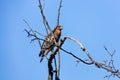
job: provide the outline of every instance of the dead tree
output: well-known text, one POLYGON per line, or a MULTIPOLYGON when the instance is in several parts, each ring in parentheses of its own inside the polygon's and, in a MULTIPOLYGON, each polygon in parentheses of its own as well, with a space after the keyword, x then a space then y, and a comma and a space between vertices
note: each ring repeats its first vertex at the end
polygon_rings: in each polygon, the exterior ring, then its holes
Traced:
MULTIPOLYGON (((81 62, 87 65, 93 65, 97 67, 95 68, 103 69, 108 72, 110 72, 110 75, 105 76, 106 79, 106 77, 110 78, 111 76, 115 76, 119 78, 120 80, 120 74, 119 69, 118 69, 115 67, 113 57, 115 53, 115 51, 114 51, 111 53, 104 45, 104 48, 107 52, 110 57, 110 60, 105 61, 103 62, 99 62, 94 59, 90 54, 89 52, 81 42, 74 38, 70 36, 64 36, 63 38, 58 41, 60 42, 56 44, 58 45, 55 44, 56 49, 55 47, 54 50, 50 52, 51 54, 49 58, 48 59, 48 80, 54 80, 52 79, 59 80, 60 80, 60 54, 59 50, 61 50, 68 54, 69 55, 70 55, 76 59, 76 62, 81 62), (80 48, 86 55, 87 59, 85 60, 84 60, 81 58, 75 55, 74 52, 70 52, 62 48, 62 44, 63 46, 66 40, 67 41, 69 39, 73 41, 80 46, 80 48), (58 62, 56 62, 56 58, 55 57, 58 53, 58 62), (53 67, 52 62, 55 66, 55 69, 53 69, 53 67), (56 75, 53 75, 54 74, 56 75)), ((38 34, 43 36, 43 35, 36 31, 32 29, 30 25, 29 25, 27 21, 23 20, 27 25, 29 28, 30 29, 25 29, 26 33, 27 31, 28 37, 32 37, 31 41, 36 41, 34 40, 38 41, 38 43, 40 46, 41 48, 41 41, 43 41, 45 40, 39 37, 38 38, 38 34)), ((51 28, 47 20, 45 15, 44 14, 43 7, 41 1, 42 0, 38 0, 40 12, 42 16, 44 26, 47 34, 49 33, 47 32, 51 32, 51 28)), ((62 0, 60 0, 59 6, 58 9, 58 14, 57 18, 56 25, 59 25, 60 16, 60 12, 62 5, 62 0)))

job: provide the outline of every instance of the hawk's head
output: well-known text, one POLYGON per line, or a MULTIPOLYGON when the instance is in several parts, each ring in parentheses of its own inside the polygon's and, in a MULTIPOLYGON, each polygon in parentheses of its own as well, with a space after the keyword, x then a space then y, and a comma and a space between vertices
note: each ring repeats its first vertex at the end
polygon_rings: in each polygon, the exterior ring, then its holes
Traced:
POLYGON ((62 30, 62 26, 61 25, 57 25, 56 28, 56 30, 62 30))

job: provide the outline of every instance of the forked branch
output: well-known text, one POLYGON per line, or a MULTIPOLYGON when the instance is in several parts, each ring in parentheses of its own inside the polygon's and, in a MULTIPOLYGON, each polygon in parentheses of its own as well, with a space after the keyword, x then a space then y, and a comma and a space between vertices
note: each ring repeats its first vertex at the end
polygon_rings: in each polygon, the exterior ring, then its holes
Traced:
MULTIPOLYGON (((119 70, 115 68, 115 66, 113 62, 113 59, 112 58, 115 52, 115 50, 111 55, 109 51, 109 53, 111 57, 111 61, 110 59, 109 64, 105 63, 101 63, 96 61, 91 57, 89 52, 88 51, 83 45, 83 44, 76 39, 70 36, 67 36, 64 38, 69 39, 73 41, 79 45, 83 52, 85 52, 86 55, 91 62, 91 64, 93 64, 99 68, 103 69, 111 73, 111 76, 118 76, 116 77, 120 78, 120 74, 119 70), (110 64, 111 64, 111 65, 110 66, 110 64)), ((105 46, 105 50, 108 52, 107 48, 105 46)), ((73 53, 67 52, 68 53, 72 54, 73 53)), ((77 59, 77 58, 73 56, 73 57, 77 59)), ((84 63, 84 62, 80 60, 80 61, 84 63)), ((79 59, 78 58, 78 60, 79 60, 79 59)))

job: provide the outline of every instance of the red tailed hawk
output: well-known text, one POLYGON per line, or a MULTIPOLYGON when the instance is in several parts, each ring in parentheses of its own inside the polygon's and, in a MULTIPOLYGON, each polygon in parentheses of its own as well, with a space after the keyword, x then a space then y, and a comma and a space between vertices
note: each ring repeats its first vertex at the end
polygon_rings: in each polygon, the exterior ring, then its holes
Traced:
POLYGON ((41 50, 39 56, 40 57, 41 57, 40 61, 41 63, 43 59, 55 46, 55 41, 58 42, 60 38, 61 34, 62 26, 58 25, 47 35, 47 36, 44 41, 42 45, 41 50))

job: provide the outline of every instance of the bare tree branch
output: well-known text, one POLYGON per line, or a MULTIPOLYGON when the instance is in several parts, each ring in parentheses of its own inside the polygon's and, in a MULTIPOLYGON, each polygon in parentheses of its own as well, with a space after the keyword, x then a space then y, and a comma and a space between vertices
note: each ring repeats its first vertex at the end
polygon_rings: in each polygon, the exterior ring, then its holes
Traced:
POLYGON ((36 34, 29 33, 31 32, 26 29, 23 31, 27 32, 28 36, 29 37, 33 37, 33 39, 31 39, 31 43, 32 42, 36 40, 37 40, 40 47, 41 47, 41 43, 40 40, 44 41, 44 39, 41 39, 36 36, 36 34))
MULTIPOLYGON (((88 58, 89 59, 90 59, 93 64, 99 68, 101 68, 109 72, 112 72, 110 73, 118 77, 119 79, 120 77, 120 73, 118 69, 116 69, 113 63, 113 61, 111 62, 112 66, 102 63, 100 63, 94 60, 93 59, 90 55, 86 48, 83 46, 83 44, 74 38, 70 36, 66 36, 66 38, 70 39, 77 43, 80 47, 82 50, 83 51, 85 52, 88 58)), ((114 56, 110 54, 112 58, 114 56)), ((106 48, 105 48, 106 50, 108 49, 106 48)), ((108 51, 107 50, 107 52, 108 52, 108 51)), ((113 53, 114 53, 114 52, 113 51, 113 53)))
POLYGON ((93 61, 93 60, 89 53, 86 49, 83 44, 76 39, 70 36, 64 36, 67 38, 71 40, 72 40, 79 45, 82 50, 83 51, 84 51, 90 60, 93 61))
POLYGON ((48 33, 48 29, 51 33, 51 29, 47 20, 44 14, 43 9, 41 2, 41 0, 38 0, 39 4, 39 6, 43 20, 43 23, 45 27, 47 35, 48 33))
POLYGON ((48 60, 48 80, 53 80, 53 72, 52 61, 50 60, 48 60))
POLYGON ((57 75, 59 79, 60 73, 60 62, 61 64, 60 59, 60 52, 58 50, 58 74, 57 75))
POLYGON ((57 73, 58 75, 57 64, 55 56, 54 58, 55 70, 53 71, 55 74, 55 80, 59 80, 59 76, 58 78, 57 73))
POLYGON ((62 5, 62 0, 60 0, 60 4, 58 10, 57 22, 57 25, 59 25, 60 13, 60 12, 62 5))
MULTIPOLYGON (((75 55, 73 53, 66 50, 62 48, 59 49, 67 53, 72 56, 76 59, 84 63, 84 64, 88 64, 89 65, 94 64, 91 62, 87 62, 84 60, 83 60, 75 55)), ((58 45, 57 47, 59 47, 58 45)))
POLYGON ((28 37, 33 37, 33 39, 31 39, 31 42, 37 40, 40 47, 41 47, 41 43, 40 40, 44 41, 44 39, 40 39, 39 36, 38 38, 36 34, 38 34, 42 36, 44 36, 36 31, 35 32, 24 18, 23 20, 27 25, 29 28, 29 32, 26 28, 24 31, 26 31, 28 35, 28 37))
MULTIPOLYGON (((75 42, 79 45, 82 50, 86 53, 90 60, 90 61, 94 61, 93 60, 89 53, 85 48, 82 43, 77 40, 74 38, 70 36, 66 36, 63 38, 73 40, 75 42)), ((65 52, 70 54, 71 55, 75 58, 86 64, 90 65, 94 63, 93 62, 89 62, 89 63, 84 61, 84 60, 81 59, 76 56, 72 53, 65 50, 61 48, 60 49, 64 51, 65 51, 65 52)))

